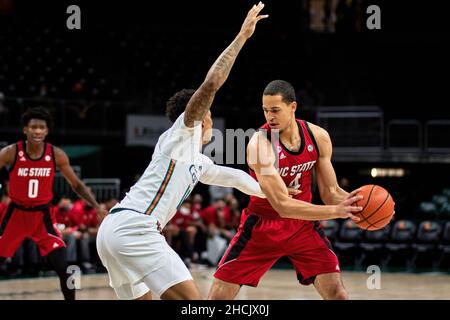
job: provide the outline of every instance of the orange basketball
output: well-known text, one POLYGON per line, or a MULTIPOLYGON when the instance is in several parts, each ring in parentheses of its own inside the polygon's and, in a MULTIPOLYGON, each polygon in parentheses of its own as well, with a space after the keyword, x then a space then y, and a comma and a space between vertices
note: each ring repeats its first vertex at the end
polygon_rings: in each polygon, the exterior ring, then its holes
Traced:
POLYGON ((353 205, 362 206, 363 210, 355 215, 362 219, 357 224, 360 228, 371 231, 380 229, 386 226, 390 222, 393 217, 395 203, 392 197, 387 190, 380 186, 376 185, 366 185, 361 187, 361 192, 357 194, 362 194, 364 198, 353 205))

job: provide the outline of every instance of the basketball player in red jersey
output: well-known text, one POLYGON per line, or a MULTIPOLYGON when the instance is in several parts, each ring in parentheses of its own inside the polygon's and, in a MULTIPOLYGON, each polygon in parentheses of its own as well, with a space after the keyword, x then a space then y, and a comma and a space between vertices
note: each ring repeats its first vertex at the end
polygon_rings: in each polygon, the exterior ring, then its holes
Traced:
POLYGON ((0 263, 4 262, 8 257, 12 257, 25 238, 29 238, 36 242, 42 256, 47 256, 49 261, 59 276, 62 293, 66 300, 75 300, 75 288, 69 288, 68 279, 71 274, 67 274, 66 248, 59 232, 54 226, 55 222, 54 217, 51 215, 49 205, 53 197, 53 181, 56 168, 58 168, 77 194, 96 209, 100 220, 108 213, 100 207, 95 198, 80 179, 76 175, 70 165, 68 156, 64 151, 44 141, 52 125, 52 119, 50 114, 47 110, 38 107, 29 110, 22 115, 23 132, 26 136, 26 141, 21 141, 3 148, 0 152, 0 169, 7 166, 9 170, 9 194, 11 201, 6 212, 0 221, 0 263))
POLYGON ((249 205, 243 212, 239 229, 219 264, 208 299, 233 299, 239 291, 241 285, 257 286, 260 279, 274 264, 280 258, 286 256, 293 264, 299 282, 304 285, 313 284, 323 299, 347 299, 348 296, 342 282, 338 260, 318 221, 339 218, 350 218, 356 221, 360 220, 352 214, 359 212, 363 208, 351 205, 356 201, 362 199, 362 195, 355 196, 359 189, 348 193, 339 187, 331 161, 332 145, 328 133, 320 127, 295 118, 295 112, 297 107, 294 89, 287 81, 277 80, 268 84, 263 93, 263 109, 267 122, 252 138, 247 147, 247 162, 251 170, 251 174, 259 183, 267 199, 252 196, 249 205), (315 170, 321 198, 326 205, 315 205, 311 203, 312 197, 311 187, 313 169, 315 170), (288 197, 287 186, 302 191, 292 199, 288 197), (279 132, 279 139, 274 137, 275 132, 279 132))

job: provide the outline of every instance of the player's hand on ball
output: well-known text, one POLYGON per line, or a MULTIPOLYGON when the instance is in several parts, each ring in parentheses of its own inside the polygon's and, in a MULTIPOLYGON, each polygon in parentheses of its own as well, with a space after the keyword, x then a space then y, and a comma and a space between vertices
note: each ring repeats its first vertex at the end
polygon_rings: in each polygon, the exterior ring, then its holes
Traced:
POLYGON ((357 190, 352 191, 346 199, 336 206, 336 212, 339 216, 341 218, 350 218, 355 222, 359 222, 360 218, 354 215, 355 214, 361 212, 363 208, 360 206, 353 205, 354 203, 363 199, 363 197, 361 194, 357 195, 360 191, 360 189, 355 189, 357 190))
POLYGON ((362 188, 357 188, 359 189, 356 189, 349 193, 348 197, 346 198, 349 199, 355 196, 362 191, 362 188))
POLYGON ((259 20, 264 19, 268 17, 268 15, 259 15, 260 11, 264 8, 264 4, 260 1, 259 4, 254 6, 249 10, 248 14, 245 19, 241 28, 240 34, 241 34, 247 39, 251 37, 255 30, 256 25, 259 20))

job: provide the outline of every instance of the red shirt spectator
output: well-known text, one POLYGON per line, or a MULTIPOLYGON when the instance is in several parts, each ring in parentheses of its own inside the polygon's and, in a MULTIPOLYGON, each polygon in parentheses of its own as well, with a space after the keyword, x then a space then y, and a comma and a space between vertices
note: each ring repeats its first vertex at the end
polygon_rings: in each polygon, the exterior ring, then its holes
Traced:
POLYGON ((182 206, 176 213, 173 219, 172 220, 173 223, 181 229, 185 229, 189 226, 193 219, 192 213, 190 209, 182 206))
POLYGON ((72 214, 74 219, 77 223, 78 226, 83 226, 86 228, 96 228, 98 225, 97 215, 95 209, 93 208, 87 207, 85 202, 82 200, 78 200, 74 202, 72 210, 72 214))
POLYGON ((66 198, 62 198, 59 203, 58 206, 53 208, 52 212, 55 216, 56 221, 58 224, 62 224, 67 228, 73 231, 77 230, 78 228, 78 222, 73 213, 74 208, 71 200, 66 198))
POLYGON ((201 217, 207 225, 212 224, 213 224, 220 227, 226 227, 221 225, 219 214, 222 213, 223 215, 223 219, 225 224, 229 224, 231 221, 231 214, 230 210, 225 204, 223 200, 218 200, 217 202, 201 211, 201 217))

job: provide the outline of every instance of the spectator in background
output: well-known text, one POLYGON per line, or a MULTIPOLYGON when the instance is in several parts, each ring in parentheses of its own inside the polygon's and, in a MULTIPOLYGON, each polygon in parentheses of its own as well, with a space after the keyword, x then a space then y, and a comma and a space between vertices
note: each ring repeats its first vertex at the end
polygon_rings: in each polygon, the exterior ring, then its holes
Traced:
POLYGON ((207 254, 206 258, 211 265, 216 265, 224 252, 228 243, 233 238, 233 233, 228 230, 227 226, 231 220, 231 212, 225 201, 222 199, 218 199, 210 206, 201 211, 201 217, 207 227, 207 232, 208 238, 206 244, 206 248, 207 254))
POLYGON ((201 217, 201 213, 203 210, 203 196, 200 194, 194 194, 192 197, 192 217, 191 226, 196 229, 196 233, 194 243, 194 248, 196 253, 201 259, 197 262, 202 263, 210 264, 211 262, 205 261, 204 257, 206 257, 206 250, 207 250, 206 246, 208 235, 208 228, 207 226, 201 217))
MULTIPOLYGON (((81 233, 81 238, 79 239, 81 258, 81 265, 85 273, 94 273, 94 266, 91 262, 94 255, 96 256, 96 238, 98 230, 98 221, 96 211, 93 207, 89 206, 83 199, 79 199, 74 202, 73 209, 74 218, 77 223, 78 229, 81 233)), ((101 206, 105 209, 105 204, 101 206)))
POLYGON ((203 208, 203 198, 201 194, 194 194, 192 197, 192 209, 193 213, 201 214, 200 213, 203 208))
POLYGON ((241 214, 240 209, 239 202, 234 195, 230 194, 225 198, 226 206, 229 208, 230 212, 230 216, 227 223, 226 228, 234 235, 236 233, 238 228, 240 224, 240 220, 241 214))
POLYGON ((98 223, 96 211, 83 200, 78 200, 74 202, 67 197, 63 197, 59 202, 56 212, 56 220, 60 231, 67 246, 67 258, 69 263, 74 264, 80 264, 85 273, 93 273, 95 269, 93 263, 91 251, 95 250, 95 244, 98 227, 98 223))
POLYGON ((231 212, 224 199, 220 199, 215 201, 212 205, 204 209, 201 213, 201 217, 205 223, 208 227, 208 233, 210 236, 218 233, 225 238, 230 240, 227 230, 227 226, 230 222, 231 212))
POLYGON ((192 223, 194 219, 192 209, 192 203, 190 199, 186 199, 182 204, 171 221, 166 226, 163 231, 164 234, 168 243, 180 256, 189 268, 191 262, 197 262, 199 259, 199 254, 195 251, 194 246, 197 229, 192 223))
POLYGON ((73 203, 71 199, 63 196, 60 200, 57 206, 54 211, 58 229, 62 236, 67 248, 67 258, 68 264, 77 264, 78 259, 77 250, 77 241, 81 239, 82 233, 78 229, 78 225, 73 213, 73 203))

